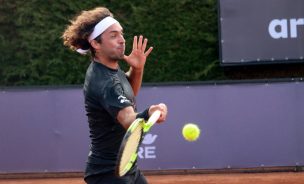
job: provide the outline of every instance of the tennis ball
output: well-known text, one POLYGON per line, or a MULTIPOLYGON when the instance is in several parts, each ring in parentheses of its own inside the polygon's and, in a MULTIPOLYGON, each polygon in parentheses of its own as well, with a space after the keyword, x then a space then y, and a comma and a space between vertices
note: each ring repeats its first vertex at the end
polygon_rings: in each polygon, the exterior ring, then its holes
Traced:
POLYGON ((196 141, 200 135, 200 131, 199 127, 196 124, 190 123, 186 124, 185 124, 182 130, 183 137, 188 141, 196 141))

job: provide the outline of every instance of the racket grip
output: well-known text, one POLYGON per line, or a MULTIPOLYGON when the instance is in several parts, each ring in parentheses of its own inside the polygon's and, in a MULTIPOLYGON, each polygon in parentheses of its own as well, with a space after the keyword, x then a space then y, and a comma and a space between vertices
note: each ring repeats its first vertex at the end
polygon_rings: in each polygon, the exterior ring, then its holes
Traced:
POLYGON ((161 111, 159 110, 157 110, 154 112, 153 113, 148 120, 148 123, 152 122, 151 123, 153 124, 158 120, 161 114, 161 111))
POLYGON ((148 132, 150 129, 156 122, 159 118, 161 114, 161 111, 157 110, 154 112, 153 113, 148 120, 144 125, 143 130, 144 132, 148 132))

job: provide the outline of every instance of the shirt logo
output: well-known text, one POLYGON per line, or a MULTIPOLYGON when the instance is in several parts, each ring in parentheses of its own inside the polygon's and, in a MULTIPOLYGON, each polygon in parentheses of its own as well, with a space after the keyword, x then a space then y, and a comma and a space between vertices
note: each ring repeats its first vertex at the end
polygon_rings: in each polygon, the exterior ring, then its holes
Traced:
POLYGON ((129 100, 124 96, 120 95, 118 98, 118 99, 120 102, 121 103, 129 102, 130 104, 130 100, 129 100))

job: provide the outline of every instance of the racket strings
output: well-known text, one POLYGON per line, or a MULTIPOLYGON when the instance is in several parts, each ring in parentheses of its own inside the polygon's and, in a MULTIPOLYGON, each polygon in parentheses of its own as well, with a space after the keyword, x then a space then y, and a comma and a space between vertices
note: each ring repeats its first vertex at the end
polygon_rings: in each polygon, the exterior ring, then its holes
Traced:
POLYGON ((140 142, 142 135, 142 124, 138 124, 138 125, 131 133, 125 145, 125 148, 122 154, 122 156, 121 158, 119 172, 124 172, 125 167, 127 166, 130 161, 130 157, 131 159, 133 154, 137 154, 137 149, 140 143, 140 142))

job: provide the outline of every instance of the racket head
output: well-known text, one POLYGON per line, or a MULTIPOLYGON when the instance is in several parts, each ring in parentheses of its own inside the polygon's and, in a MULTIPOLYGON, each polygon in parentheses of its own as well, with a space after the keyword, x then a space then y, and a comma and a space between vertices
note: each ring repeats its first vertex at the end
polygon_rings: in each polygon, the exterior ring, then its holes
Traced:
POLYGON ((143 137, 143 127, 145 122, 144 119, 139 118, 134 121, 127 130, 125 135, 122 141, 118 154, 116 170, 116 175, 120 177, 124 176, 132 167, 135 161, 136 161, 138 149, 140 145, 141 141, 143 137))

